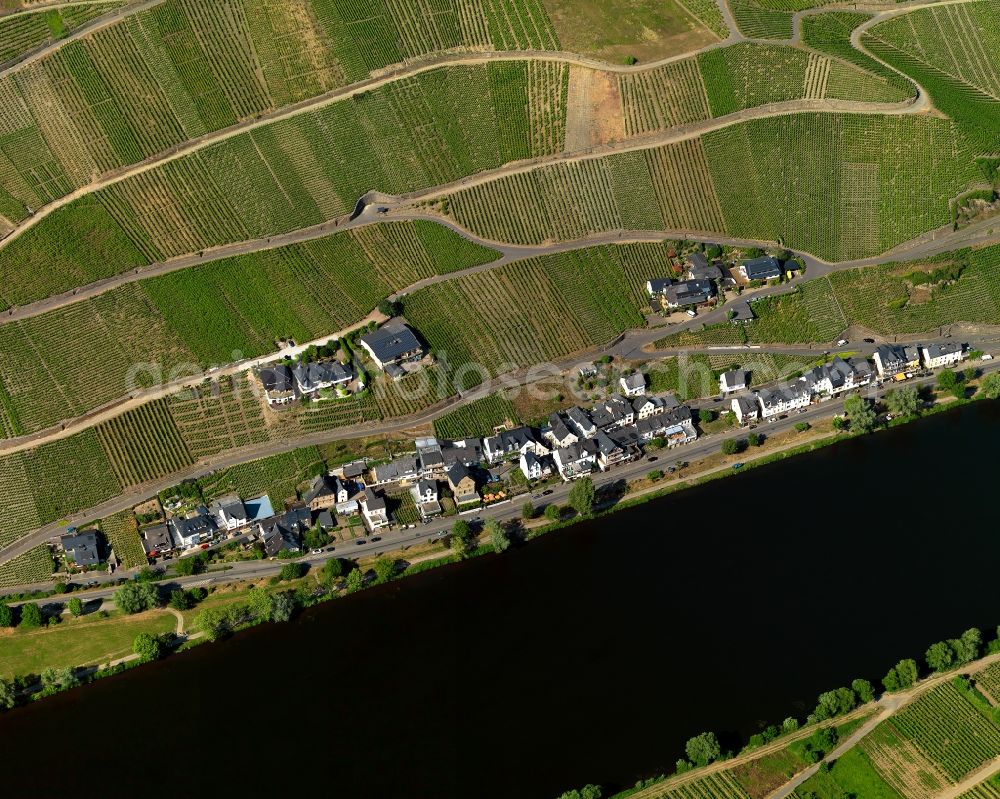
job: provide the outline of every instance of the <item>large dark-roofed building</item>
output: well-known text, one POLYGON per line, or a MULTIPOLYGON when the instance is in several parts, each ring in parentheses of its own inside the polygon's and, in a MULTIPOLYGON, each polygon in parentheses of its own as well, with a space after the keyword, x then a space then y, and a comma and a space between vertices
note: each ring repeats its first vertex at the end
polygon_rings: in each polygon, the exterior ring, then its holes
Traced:
POLYGON ((388 364, 395 364, 423 355, 423 347, 412 330, 404 323, 394 319, 380 328, 359 338, 359 341, 378 366, 384 370, 388 364))

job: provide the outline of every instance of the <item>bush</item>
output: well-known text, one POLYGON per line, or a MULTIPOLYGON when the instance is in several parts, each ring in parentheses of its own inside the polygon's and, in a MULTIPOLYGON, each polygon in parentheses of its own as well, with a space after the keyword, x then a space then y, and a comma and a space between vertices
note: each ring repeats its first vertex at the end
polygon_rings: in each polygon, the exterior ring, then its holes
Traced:
POLYGON ((732 455, 737 453, 741 450, 740 441, 736 439, 731 438, 723 441, 721 448, 722 453, 726 455, 732 455))
POLYGON ((130 582, 117 590, 114 595, 115 605, 126 614, 134 614, 155 608, 159 603, 159 594, 156 586, 149 583, 130 582))
POLYGON ((283 565, 279 573, 279 579, 282 581, 289 581, 297 579, 303 576, 305 572, 305 565, 301 563, 294 562, 283 565))
POLYGON ((77 617, 81 616, 83 612, 83 602, 77 597, 72 597, 67 604, 67 608, 73 617, 77 617))
POLYGON ((526 501, 522 506, 521 514, 523 519, 530 520, 534 518, 536 513, 532 501, 526 501))
POLYGON ((654 469, 647 473, 647 479, 654 482, 662 478, 663 478, 664 474, 662 470, 658 469, 654 469))
POLYGON ((157 637, 145 632, 137 634, 133 643, 133 652, 139 656, 140 660, 147 662, 159 659, 163 654, 163 648, 161 640, 157 637))
POLYGON ((553 503, 549 505, 545 508, 544 515, 547 520, 554 521, 560 520, 561 516, 561 512, 559 506, 553 503))
POLYGON ((800 432, 804 432, 810 429, 811 425, 807 422, 797 422, 794 427, 796 431, 800 432))
POLYGON ((28 603, 21 606, 19 626, 24 629, 32 629, 40 627, 43 621, 43 616, 40 607, 35 603, 28 603))

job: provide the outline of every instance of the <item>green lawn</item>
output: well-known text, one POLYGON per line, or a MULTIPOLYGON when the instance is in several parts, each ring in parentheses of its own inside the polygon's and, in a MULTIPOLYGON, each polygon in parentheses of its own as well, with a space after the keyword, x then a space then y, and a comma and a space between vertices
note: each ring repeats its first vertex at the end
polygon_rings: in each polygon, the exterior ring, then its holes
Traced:
POLYGON ((805 782, 796 792, 795 796, 800 797, 808 796, 810 791, 819 799, 841 799, 844 795, 862 797, 866 799, 902 799, 901 795, 883 781, 864 752, 857 748, 852 748, 835 762, 828 773, 818 773, 805 782))
POLYGON ((15 675, 37 674, 46 668, 91 665, 131 654, 134 637, 141 632, 156 634, 175 630, 176 621, 172 615, 164 611, 155 611, 126 618, 113 612, 106 619, 95 613, 74 619, 67 617, 56 627, 30 631, 14 630, 0 634, 0 678, 10 678, 15 675))

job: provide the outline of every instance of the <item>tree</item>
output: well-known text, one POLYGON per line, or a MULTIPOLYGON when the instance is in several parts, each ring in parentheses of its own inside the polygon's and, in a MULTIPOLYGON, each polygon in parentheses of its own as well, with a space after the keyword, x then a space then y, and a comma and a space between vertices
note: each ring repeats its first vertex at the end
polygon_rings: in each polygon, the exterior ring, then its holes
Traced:
POLYGON ((270 593, 263 588, 255 587, 248 592, 248 601, 247 606, 249 611, 254 618, 262 622, 271 620, 274 607, 274 602, 270 593))
POLYGON ((67 607, 72 616, 77 617, 81 616, 83 612, 83 602, 77 597, 71 597, 67 603, 67 607))
POLYGON ((647 473, 647 479, 653 482, 660 480, 664 475, 663 471, 659 469, 653 469, 647 473))
POLYGON ((339 558, 332 558, 325 563, 321 571, 321 577, 325 582, 330 583, 335 579, 343 575, 343 564, 339 558))
POLYGON ((175 610, 182 611, 190 609, 192 605, 191 597, 182 589, 174 589, 171 593, 168 603, 169 607, 175 610))
POLYGON ((957 399, 961 400, 966 398, 968 393, 968 387, 964 383, 958 382, 951 388, 952 395, 957 399))
POLYGON ((984 378, 981 385, 981 392, 989 399, 995 399, 1000 398, 1000 374, 996 373, 991 373, 984 378))
POLYGON ((697 420, 699 424, 705 424, 710 423, 716 419, 715 412, 710 409, 698 409, 696 412, 697 420))
POLYGON ((289 592, 284 592, 279 594, 274 597, 272 616, 272 620, 279 623, 283 623, 289 621, 294 613, 297 605, 294 595, 289 592))
POLYGON ((68 689, 79 685, 80 681, 72 667, 67 667, 59 669, 48 668, 43 671, 40 677, 43 687, 55 689, 61 688, 68 689))
POLYGON ((847 423, 845 418, 841 416, 835 416, 832 421, 832 425, 835 430, 843 430, 846 426, 847 423))
POLYGON ((862 433, 870 433, 875 427, 877 418, 875 412, 871 407, 863 398, 858 395, 853 395, 845 401, 844 409, 847 414, 850 421, 850 427, 852 431, 862 433))
POLYGON ((824 693, 819 696, 817 706, 813 715, 816 720, 825 720, 848 712, 854 708, 857 700, 854 692, 850 689, 841 687, 824 693))
POLYGON ((126 614, 133 614, 156 608, 159 602, 159 596, 157 587, 150 583, 131 582, 120 587, 114 594, 115 605, 126 614))
POLYGON ((939 388, 946 391, 951 390, 958 382, 958 376, 951 368, 945 368, 938 374, 936 382, 938 387, 939 388))
POLYGON ((763 443, 763 439, 761 435, 755 432, 751 432, 747 438, 749 445, 755 447, 759 447, 763 443))
POLYGON ((892 390, 887 394, 886 399, 887 405, 891 413, 896 416, 915 416, 918 412, 920 404, 918 390, 914 387, 904 387, 892 390))
POLYGON ((737 439, 729 438, 722 442, 721 450, 723 454, 728 455, 736 454, 740 449, 739 443, 737 439))
POLYGON ((955 652, 949 642, 945 641, 941 641, 930 646, 926 652, 925 657, 927 664, 932 670, 940 672, 944 671, 952 665, 955 661, 955 652))
POLYGON ((133 644, 133 652, 139 656, 140 660, 147 662, 157 660, 163 655, 163 648, 162 643, 159 638, 146 632, 142 632, 135 636, 133 644))
POLYGON ((532 520, 535 516, 535 509, 531 501, 527 501, 523 503, 521 511, 522 518, 525 520, 532 520))
POLYGON ((283 581, 290 581, 300 578, 305 573, 304 564, 295 562, 291 562, 283 565, 279 574, 279 579, 283 581))
POLYGON ((592 514, 596 497, 596 491, 593 481, 588 475, 575 482, 570 492, 569 499, 569 503, 580 516, 589 516, 592 514))
POLYGON ((461 557, 465 557, 472 545, 474 540, 474 534, 468 522, 463 519, 455 520, 452 528, 451 543, 451 548, 461 557))
POLYGON ((560 508, 555 504, 553 503, 546 506, 544 513, 545 518, 551 521, 559 521, 561 517, 561 513, 560 508))
POLYGON ((381 557, 376 560, 373 567, 375 572, 378 583, 385 583, 391 580, 395 572, 395 564, 393 560, 389 558, 381 557))
POLYGON ((12 683, 4 679, 0 679, 0 709, 8 710, 14 708, 17 702, 17 691, 12 683))
POLYGON ((688 758, 697 766, 704 766, 718 758, 721 753, 721 747, 717 738, 713 732, 704 732, 688 740, 685 749, 688 758))
POLYGON ((564 792, 560 795, 559 799, 602 799, 602 789, 599 785, 588 784, 582 788, 564 792))
POLYGON ((950 642, 955 653, 957 662, 964 664, 976 659, 980 654, 982 646, 982 634, 980 630, 976 628, 970 628, 964 632, 960 638, 950 642))
POLYGON ((799 432, 804 432, 810 429, 810 423, 802 421, 804 422, 798 422, 794 425, 794 429, 799 432))
POLYGON ((867 679, 859 678, 852 681, 851 687, 854 692, 862 703, 868 703, 874 700, 874 689, 871 683, 867 679))
POLYGON ((911 659, 905 659, 900 661, 890 670, 882 681, 886 690, 890 692, 894 692, 907 689, 912 686, 918 676, 918 671, 915 661, 911 659))
POLYGON ((209 641, 216 641, 228 631, 227 621, 224 609, 207 607, 201 610, 195 618, 194 623, 197 628, 204 632, 209 641))
POLYGON ((350 571, 345 580, 347 593, 353 593, 359 590, 363 587, 363 575, 358 568, 355 568, 350 571))
POLYGON ((26 629, 31 629, 41 627, 43 620, 43 616, 40 607, 35 603, 26 603, 20 607, 20 616, 19 627, 26 629))
POLYGON ((179 576, 189 576, 194 574, 200 570, 201 560, 200 556, 193 556, 181 558, 174 563, 174 572, 179 576))
POLYGON ((399 315, 402 311, 402 303, 390 300, 386 298, 379 303, 378 308, 379 312, 384 316, 389 317, 394 317, 399 315))
POLYGON ((796 718, 792 717, 787 717, 782 724, 782 732, 787 733, 796 731, 799 727, 799 722, 796 718))
POLYGON ((487 522, 486 529, 491 544, 495 553, 501 553, 505 551, 510 547, 511 543, 510 537, 504 527, 496 519, 492 519, 487 522))
POLYGON ((0 602, 0 627, 14 627, 14 611, 4 602, 0 602))

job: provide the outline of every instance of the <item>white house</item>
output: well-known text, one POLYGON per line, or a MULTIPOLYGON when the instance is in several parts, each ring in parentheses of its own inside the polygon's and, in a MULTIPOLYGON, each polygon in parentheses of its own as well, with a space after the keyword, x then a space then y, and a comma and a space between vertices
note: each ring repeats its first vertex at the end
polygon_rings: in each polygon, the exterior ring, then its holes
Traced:
POLYGON ((586 412, 579 407, 575 406, 566 411, 566 416, 569 427, 579 436, 585 438, 590 438, 596 435, 597 431, 597 427, 586 412))
POLYGON ((177 547, 183 549, 193 546, 211 538, 218 529, 215 520, 206 513, 201 513, 191 518, 174 518, 168 521, 168 528, 177 547))
POLYGON ((720 392, 724 395, 737 391, 744 390, 748 387, 750 375, 747 371, 740 369, 726 371, 719 377, 720 392))
POLYGON ((877 348, 874 354, 874 359, 879 377, 883 379, 893 378, 904 374, 910 370, 918 369, 920 364, 920 352, 917 346, 882 345, 877 348))
POLYGON ((411 488, 411 494, 420 513, 423 519, 442 513, 442 508, 439 501, 439 496, 438 487, 436 481, 430 480, 421 480, 411 488))
POLYGON ((489 463, 494 463, 506 457, 519 456, 526 451, 530 451, 537 455, 547 455, 550 449, 537 440, 532 430, 524 425, 510 430, 504 430, 494 436, 484 439, 484 453, 489 463))
POLYGON ((637 397, 645 393, 645 376, 639 372, 635 372, 631 374, 620 378, 620 385, 623 392, 627 397, 637 397))
POLYGON ((811 394, 808 388, 802 383, 795 383, 788 387, 771 390, 763 389, 755 392, 759 403, 761 418, 765 419, 795 410, 807 407, 811 400, 811 394))
POLYGON ((360 503, 363 519, 371 531, 388 525, 387 507, 384 498, 374 493, 371 488, 366 488, 363 493, 360 499, 360 503))
POLYGON ((566 447, 578 442, 579 438, 567 426, 558 413, 552 413, 549 418, 549 426, 543 433, 543 437, 550 442, 556 447, 566 447))
POLYGON ((654 278, 647 281, 646 288, 650 297, 661 296, 672 283, 671 278, 654 278))
POLYGON ((371 357, 378 367, 384 371, 390 371, 389 366, 419 359, 424 353, 423 346, 409 327, 399 319, 393 319, 374 331, 360 337, 358 341, 371 357))
POLYGON ((749 397, 737 397, 732 399, 731 404, 732 410, 741 425, 749 424, 757 421, 759 417, 758 403, 749 397))
POLYGON ((668 408, 668 403, 663 398, 654 396, 643 396, 634 400, 632 404, 633 410, 635 415, 635 419, 642 420, 657 415, 661 414, 668 408))
POLYGON ((808 371, 800 380, 812 394, 831 396, 851 390, 870 383, 872 375, 870 366, 865 359, 853 359, 846 361, 838 357, 830 363, 817 366, 808 371))
POLYGON ((561 477, 565 481, 569 481, 591 473, 596 463, 599 449, 593 438, 564 447, 556 449, 553 454, 553 459, 561 477))
POLYGON ((317 392, 339 386, 345 386, 353 380, 353 371, 350 365, 343 365, 336 361, 324 361, 300 364, 294 368, 293 373, 299 395, 311 395, 317 392))
POLYGON ((234 530, 245 526, 250 522, 246 507, 241 498, 234 494, 229 494, 215 500, 209 510, 216 520, 219 528, 225 530, 234 530))
POLYGON ((949 366, 960 362, 964 356, 964 345, 959 343, 928 344, 920 348, 924 366, 929 369, 939 368, 949 366))
POLYGON ((525 477, 530 480, 538 480, 550 476, 553 468, 552 459, 547 456, 539 456, 530 451, 522 452, 519 463, 520 468, 525 477))
POLYGON ((291 369, 286 364, 278 364, 273 366, 262 368, 258 374, 264 391, 266 400, 269 406, 283 405, 291 402, 296 398, 294 377, 291 369))

